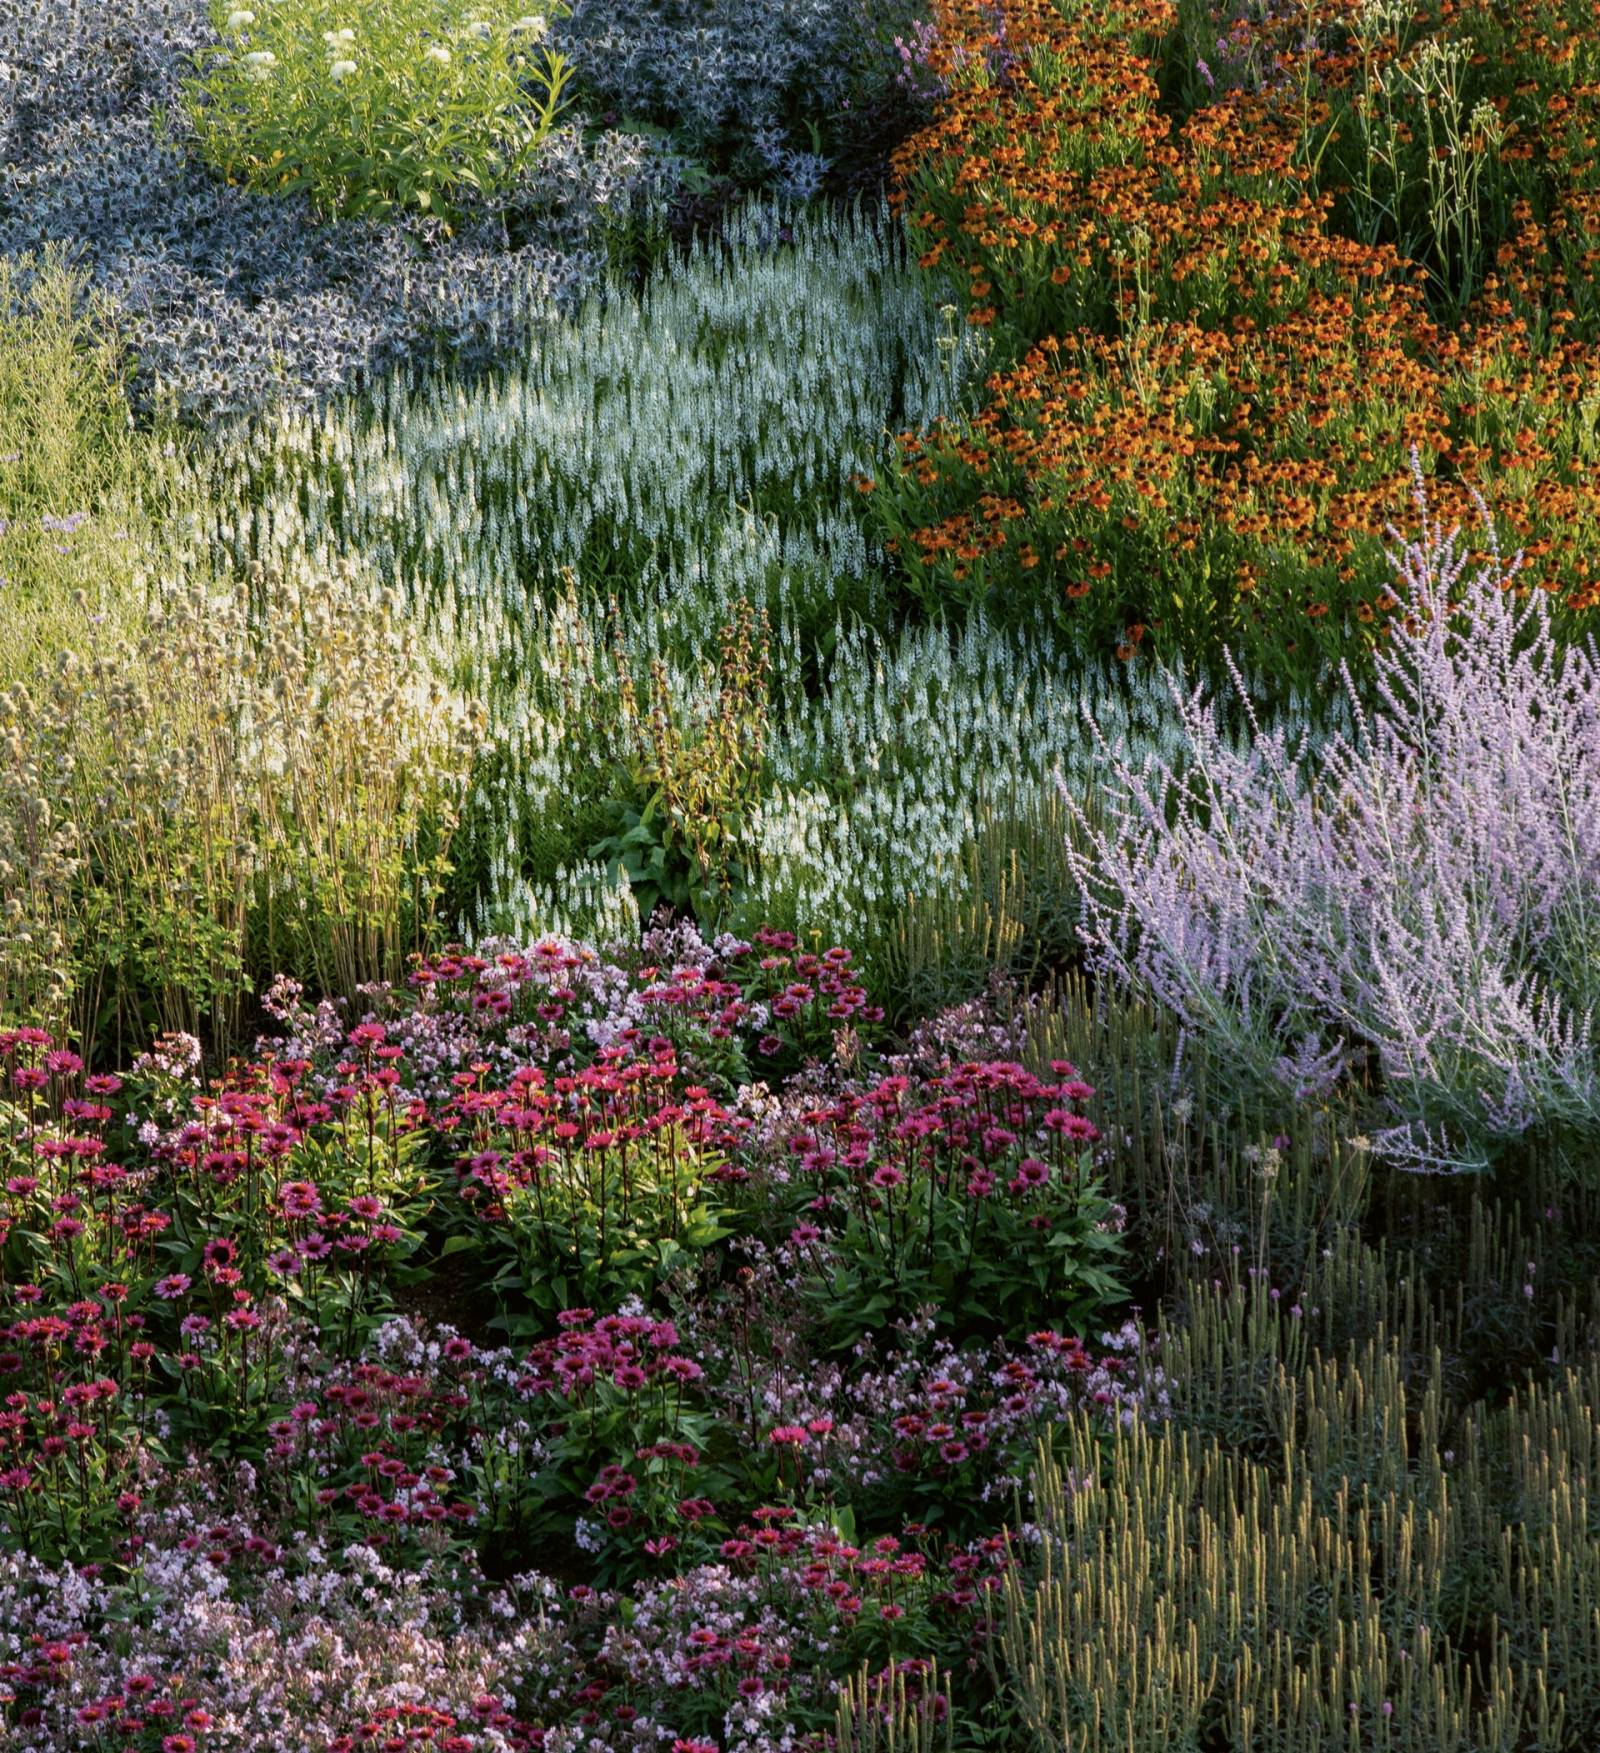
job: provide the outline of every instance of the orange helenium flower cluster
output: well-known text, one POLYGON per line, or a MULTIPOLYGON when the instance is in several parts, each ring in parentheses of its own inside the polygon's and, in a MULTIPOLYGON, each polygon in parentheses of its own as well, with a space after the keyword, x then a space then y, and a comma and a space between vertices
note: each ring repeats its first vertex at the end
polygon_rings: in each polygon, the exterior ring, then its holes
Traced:
POLYGON ((1347 191, 1320 166, 1318 145, 1347 131, 1357 0, 1320 7, 1316 41, 1264 32, 1259 63, 1275 71, 1182 113, 1160 81, 1173 62, 1178 20, 1170 0, 1118 0, 1092 9, 1073 0, 946 0, 939 17, 937 71, 947 89, 936 116, 896 157, 898 198, 928 268, 957 279, 973 326, 990 332, 996 366, 975 419, 902 438, 894 477, 873 500, 914 588, 934 605, 978 603, 1017 619, 1049 615, 1090 650, 1216 652, 1223 643, 1275 673, 1302 674, 1381 637, 1388 610, 1385 529, 1406 516, 1411 450, 1421 453, 1436 510, 1474 529, 1473 489, 1487 496, 1506 548, 1524 547, 1532 563, 1520 577, 1562 595, 1567 626, 1600 602, 1597 341, 1600 193, 1593 139, 1600 106, 1600 3, 1533 3, 1506 27, 1487 0, 1437 6, 1433 34, 1470 41, 1510 89, 1497 103, 1506 173, 1522 191, 1463 323, 1448 326, 1430 305, 1427 273, 1388 242, 1362 243, 1342 232, 1347 191))

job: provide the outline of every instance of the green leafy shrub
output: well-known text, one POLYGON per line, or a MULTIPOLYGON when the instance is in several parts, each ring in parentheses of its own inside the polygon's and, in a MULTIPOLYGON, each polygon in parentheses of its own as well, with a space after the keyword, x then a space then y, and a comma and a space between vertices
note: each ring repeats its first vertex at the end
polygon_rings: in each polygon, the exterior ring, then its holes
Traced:
POLYGON ((597 1064, 546 1089, 543 1076, 529 1074, 497 1117, 499 1128, 476 1139, 461 1197, 478 1222, 445 1242, 445 1254, 470 1251, 498 1264, 492 1287, 504 1306, 517 1311, 498 1320, 516 1335, 541 1333, 554 1313, 580 1305, 615 1308, 631 1297, 650 1297, 670 1275, 688 1267, 737 1228, 716 1146, 733 1141, 726 1117, 706 1096, 683 1103, 671 1050, 644 1059, 609 1053, 597 1064))
POLYGON ((391 0, 350 12, 320 0, 257 0, 256 8, 216 0, 214 15, 223 41, 202 54, 197 75, 185 85, 185 106, 203 153, 227 178, 269 191, 301 192, 326 213, 384 218, 406 209, 454 221, 464 207, 504 197, 534 158, 560 113, 571 69, 562 55, 540 46, 549 28, 547 13, 500 4, 466 10, 441 0, 391 0))
POLYGON ((902 1075, 881 1079, 861 1096, 846 1095, 806 1116, 808 1124, 787 1141, 806 1197, 803 1218, 788 1239, 818 1307, 819 1328, 838 1346, 855 1345, 864 1334, 927 1309, 954 1329, 990 1322, 1013 1334, 1046 1319, 1085 1327, 1122 1295, 1120 1219, 1095 1180, 1090 1150, 1098 1131, 1078 1110, 1093 1094, 1068 1062, 1056 1062, 1048 1083, 1004 1061, 960 1065, 921 1088, 902 1075))
POLYGON ((77 984, 71 916, 81 823, 53 792, 65 753, 33 710, 27 692, 63 662, 63 653, 116 645, 127 630, 126 611, 149 536, 143 505, 149 486, 148 455, 130 433, 115 342, 82 280, 54 252, 38 258, 0 259, 0 695, 0 1011, 33 1021, 62 1015, 77 984))

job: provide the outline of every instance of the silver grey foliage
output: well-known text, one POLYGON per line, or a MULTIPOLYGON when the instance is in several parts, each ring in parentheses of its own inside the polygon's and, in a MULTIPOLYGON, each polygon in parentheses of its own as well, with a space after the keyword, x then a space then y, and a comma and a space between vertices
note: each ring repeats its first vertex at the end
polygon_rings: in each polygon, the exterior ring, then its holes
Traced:
POLYGON ((523 189, 447 238, 435 223, 320 222, 303 200, 230 187, 187 150, 179 94, 194 53, 211 36, 206 0, 0 0, 0 253, 19 255, 56 242, 72 250, 121 312, 137 360, 136 399, 166 398, 183 412, 209 418, 273 402, 308 403, 363 381, 396 360, 446 348, 457 356, 489 355, 530 314, 568 300, 592 279, 601 262, 596 227, 659 178, 658 153, 642 139, 609 129, 590 139, 576 125, 557 130, 523 189))
POLYGON ((852 63, 859 55, 868 26, 863 0, 572 0, 571 17, 559 24, 554 36, 619 111, 673 122, 696 149, 782 127, 798 115, 820 115, 846 101, 852 63))

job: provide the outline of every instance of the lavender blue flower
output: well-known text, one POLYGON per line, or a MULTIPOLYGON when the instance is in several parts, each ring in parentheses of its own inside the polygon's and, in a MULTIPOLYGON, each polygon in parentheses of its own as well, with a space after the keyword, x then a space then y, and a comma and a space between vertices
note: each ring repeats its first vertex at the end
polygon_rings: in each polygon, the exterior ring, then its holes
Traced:
POLYGON ((1416 492, 1422 534, 1390 554, 1402 610, 1376 660, 1376 698, 1363 699, 1346 671, 1352 726, 1320 744, 1260 724, 1242 747, 1224 733, 1213 697, 1170 683, 1181 729, 1176 757, 1131 762, 1100 736, 1107 818, 1092 823, 1073 799, 1084 838, 1068 855, 1083 892, 1082 937, 1101 975, 1151 992, 1246 1079, 1315 1099, 1364 1060, 1380 1071, 1389 1125, 1373 1142, 1419 1169, 1485 1168, 1503 1143, 1531 1132, 1600 1133, 1600 1073, 1591 1026, 1600 985, 1600 660, 1592 643, 1563 651, 1554 640, 1546 595, 1519 583, 1519 562, 1502 563, 1489 527, 1491 561, 1469 577, 1460 540, 1430 519, 1419 469, 1416 492))

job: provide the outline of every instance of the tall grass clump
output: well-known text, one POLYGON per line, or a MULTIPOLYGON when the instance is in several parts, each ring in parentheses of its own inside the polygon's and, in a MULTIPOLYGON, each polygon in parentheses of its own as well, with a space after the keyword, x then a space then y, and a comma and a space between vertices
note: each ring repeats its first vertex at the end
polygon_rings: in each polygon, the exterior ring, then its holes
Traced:
POLYGON ((0 259, 0 604, 0 716, 5 726, 0 777, 0 1009, 22 1017, 59 1016, 75 986, 74 938, 68 915, 84 824, 51 790, 71 755, 42 734, 29 690, 91 645, 114 649, 127 634, 126 599, 148 537, 144 502, 147 478, 122 398, 118 346, 83 281, 54 251, 41 256, 0 259))
MULTIPOLYGON (((1545 1202, 1556 1170, 1552 1164, 1529 1176, 1521 1211, 1485 1203, 1477 1186, 1376 1173, 1343 1215, 1320 1227, 1294 1192, 1286 1253, 1259 1208, 1240 1236, 1180 1250, 1170 1261, 1163 1315, 1142 1342, 1162 1363, 1161 1417, 1124 1418, 1109 1430, 1073 1419, 1039 1460, 999 1623, 999 1681, 1017 1746, 1305 1753, 1330 1748, 1522 1753, 1588 1746, 1600 1714, 1600 1617, 1594 1611, 1599 1386, 1592 1361, 1595 1303, 1586 1254, 1591 1198, 1579 1197, 1563 1222, 1545 1202), (1361 1236, 1381 1215, 1392 1235, 1374 1243, 1361 1236)), ((1276 1174, 1313 1181, 1318 1166, 1248 1151, 1258 1201, 1272 1196, 1276 1174)), ((1223 1205, 1228 1174, 1211 1174, 1208 1192, 1223 1205)))
POLYGON ((472 712, 446 695, 381 597, 348 566, 237 581, 181 576, 148 582, 126 644, 72 650, 15 678, 0 703, 6 754, 4 832, 18 920, 3 963, 8 1007, 59 1022, 65 1014, 90 1038, 109 1032, 133 1041, 154 1027, 229 1038, 257 981, 286 968, 328 991, 351 994, 361 982, 400 974, 406 954, 426 942, 472 748, 472 712))
POLYGON ((1498 1753, 1583 1746, 1596 1712, 1594 1417, 1600 1387, 1589 1368, 1568 1369, 1554 1385, 1518 1391, 1504 1412, 1472 1414, 1447 1443, 1427 1425, 1409 1453, 1402 1433, 1416 1416, 1401 1380, 1382 1355, 1330 1366, 1311 1423, 1321 1428, 1325 1473, 1289 1439, 1268 1462, 1244 1459, 1216 1440, 1136 1423, 1105 1438, 1080 1422, 1034 1475, 1039 1541, 1024 1570, 1008 1577, 1001 1643, 1024 1746, 1168 1752, 1218 1745, 1271 1753, 1316 1753, 1332 1748, 1498 1753), (1343 1468, 1372 1443, 1386 1444, 1395 1464, 1381 1482, 1357 1482, 1343 1468))
POLYGON ((334 992, 397 973, 428 931, 475 746, 475 712, 447 691, 426 652, 373 579, 351 562, 302 555, 283 568, 219 568, 187 538, 195 520, 155 439, 131 431, 113 346, 79 279, 51 258, 0 268, 0 477, 7 489, 0 543, 8 610, 0 636, 0 869, 6 888, 0 934, 0 1007, 11 1017, 138 1041, 152 1028, 230 1031, 256 981, 286 966, 334 992))
POLYGON ((20 664, 44 631, 49 646, 49 618, 81 595, 87 613, 109 615, 117 594, 115 583, 138 564, 145 532, 143 499, 148 470, 123 397, 125 379, 119 341, 104 301, 91 295, 85 277, 69 267, 61 251, 50 250, 36 256, 0 257, 0 577, 5 609, 0 665, 20 664))

